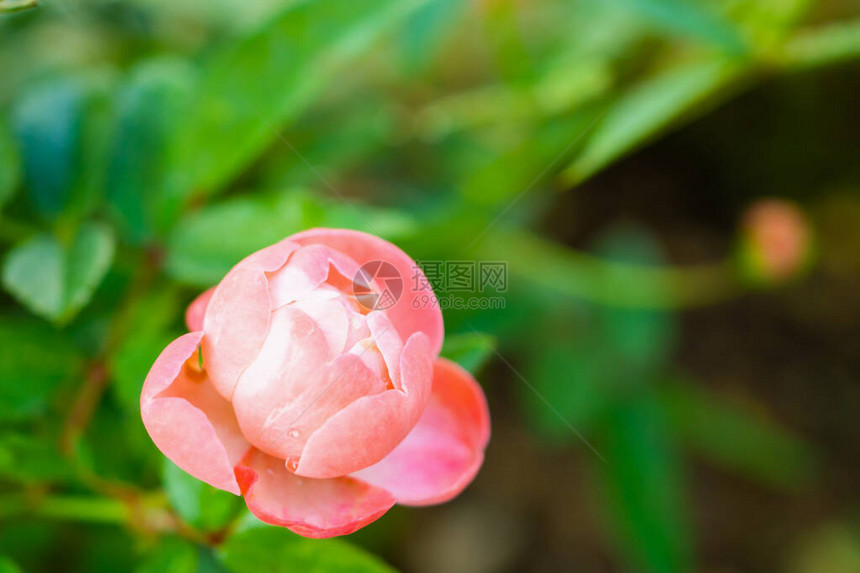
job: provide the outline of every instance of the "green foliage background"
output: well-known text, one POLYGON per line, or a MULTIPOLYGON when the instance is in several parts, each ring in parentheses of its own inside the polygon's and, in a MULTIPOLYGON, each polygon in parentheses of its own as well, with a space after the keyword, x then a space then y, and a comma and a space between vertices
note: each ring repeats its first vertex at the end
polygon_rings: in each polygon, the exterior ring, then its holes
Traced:
POLYGON ((846 572, 860 570, 856 449, 860 249, 860 176, 857 95, 860 84, 860 7, 853 0, 473 0, 43 1, 0 1, 0 464, 0 571, 392 571, 708 571, 846 572), (504 309, 446 310, 446 354, 476 373, 490 399, 495 434, 478 481, 459 500, 438 509, 396 509, 349 540, 310 541, 255 521, 239 499, 199 483, 162 458, 141 426, 138 401, 142 381, 158 352, 181 331, 184 307, 242 257, 291 233, 313 226, 350 227, 382 235, 420 260, 506 261, 510 275, 504 309), (806 273, 788 282, 755 280, 743 264, 736 227, 744 207, 762 195, 790 196, 802 205, 817 235, 806 273), (789 337, 748 334, 768 320, 789 337))

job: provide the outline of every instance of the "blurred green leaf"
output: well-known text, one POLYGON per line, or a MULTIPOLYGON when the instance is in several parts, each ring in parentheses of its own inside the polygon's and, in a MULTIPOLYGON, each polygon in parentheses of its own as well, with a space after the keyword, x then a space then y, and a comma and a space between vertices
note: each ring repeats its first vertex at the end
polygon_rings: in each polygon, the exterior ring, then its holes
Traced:
POLYGON ((186 217, 177 227, 168 244, 167 268, 172 277, 184 283, 207 287, 217 283, 229 269, 246 256, 303 229, 319 226, 361 229, 391 239, 413 230, 413 219, 394 210, 367 207, 357 204, 341 204, 339 200, 323 201, 302 190, 294 190, 286 192, 233 199, 205 208, 186 217))
POLYGON ((174 325, 181 313, 177 289, 169 285, 162 284, 148 292, 137 301, 127 321, 134 326, 110 358, 110 370, 114 380, 111 389, 117 396, 121 404, 130 411, 138 412, 140 407, 140 394, 144 380, 155 360, 166 346, 181 333, 174 325))
POLYGON ((676 450, 664 422, 664 416, 658 403, 644 390, 628 399, 615 404, 612 412, 605 421, 605 429, 597 446, 608 462, 604 464, 595 461, 611 530, 634 571, 659 573, 686 572, 691 570, 692 551, 691 542, 691 528, 684 510, 685 504, 682 476, 676 450))
POLYGON ((12 111, 11 124, 18 141, 30 202, 37 212, 49 218, 54 218, 62 212, 69 217, 80 217, 89 213, 97 206, 104 187, 105 165, 108 148, 108 134, 112 124, 112 103, 109 93, 110 75, 99 72, 84 74, 47 80, 22 93, 12 111))
POLYGON ((198 557, 199 551, 198 547, 187 541, 174 537, 163 537, 152 551, 148 553, 141 565, 136 569, 136 573, 198 573, 198 557))
POLYGON ((489 335, 475 332, 467 333, 446 335, 441 353, 444 357, 454 361, 467 370, 474 374, 481 370, 494 353, 495 338, 489 335))
POLYGON ((18 433, 2 433, 0 437, 0 476, 9 479, 26 483, 63 480, 74 477, 74 471, 62 456, 54 440, 18 433))
POLYGON ((286 12, 256 33, 219 53, 205 64, 201 80, 192 97, 190 107, 174 128, 176 136, 170 148, 168 189, 170 194, 182 202, 190 193, 210 193, 235 176, 255 158, 263 148, 280 137, 279 132, 285 122, 294 118, 330 85, 330 81, 341 67, 364 51, 385 29, 426 0, 333 0, 325 3, 303 2, 289 7, 286 12))
POLYGON ((166 152, 165 145, 173 132, 178 113, 188 97, 195 70, 182 60, 161 58, 145 61, 135 67, 117 95, 117 120, 112 142, 113 148, 109 161, 106 186, 109 204, 123 234, 136 243, 151 238, 156 230, 162 230, 166 223, 161 208, 167 209, 164 193, 166 152))
POLYGON ((232 536, 221 548, 222 559, 227 568, 234 573, 257 573, 261 571, 275 573, 300 571, 304 573, 392 573, 394 570, 380 560, 344 541, 331 539, 323 540, 315 540, 303 538, 282 528, 267 527, 251 529, 232 536))
POLYGON ((88 302, 110 266, 114 255, 114 238, 110 228, 99 223, 84 224, 69 244, 63 244, 52 234, 40 234, 15 247, 8 255, 4 263, 2 279, 7 290, 34 313, 58 323, 62 323, 70 319, 88 302))
POLYGON ((7 319, 0 320, 0 420, 7 422, 44 415, 55 391, 62 382, 75 376, 82 368, 83 360, 66 336, 58 332, 45 323, 30 319, 7 319))
POLYGON ((587 178, 654 136, 684 115, 695 112, 702 113, 709 99, 716 99, 718 92, 740 76, 740 67, 735 63, 720 59, 711 59, 676 66, 647 79, 624 94, 611 105, 606 115, 599 123, 583 149, 563 175, 571 182, 577 183, 587 178))
POLYGON ((544 320, 544 324, 549 328, 543 333, 535 333, 524 367, 524 376, 536 388, 543 400, 537 396, 526 386, 521 388, 522 400, 529 422, 539 435, 549 442, 582 445, 576 432, 592 435, 594 427, 617 391, 617 384, 607 363, 607 353, 597 340, 591 340, 583 331, 588 332, 588 326, 583 323, 578 324, 565 314, 567 333, 559 333, 557 324, 550 326, 551 319, 544 320), (544 400, 553 406, 548 407, 544 400))
MULTIPOLYGON (((547 314, 530 338, 526 375, 542 395, 563 416, 563 420, 543 403, 524 392, 532 421, 541 432, 554 439, 579 440, 566 424, 574 426, 580 432, 590 431, 609 406, 630 390, 651 383, 669 363, 675 339, 675 324, 672 316, 664 310, 619 307, 596 304, 572 306, 553 300, 543 312, 547 314)), ((662 259, 662 253, 654 238, 644 230, 628 227, 613 227, 600 235, 594 250, 608 262, 657 265, 662 259)), ((612 279, 613 267, 607 267, 604 280, 624 285, 624 276, 612 279)))
MULTIPOLYGON (((624 362, 626 375, 651 377, 668 363, 675 342, 676 332, 673 316, 663 309, 620 308, 611 306, 595 306, 595 312, 599 315, 602 344, 611 348, 614 355, 613 363, 624 362)), ((664 263, 663 255, 655 237, 645 230, 637 227, 624 226, 612 228, 602 233, 595 247, 596 253, 608 261, 626 264, 638 264, 656 267, 664 263)), ((616 279, 611 276, 616 267, 608 267, 606 279, 617 284, 624 284, 623 272, 616 279)))
POLYGON ((112 479, 145 484, 149 487, 154 487, 161 483, 161 473, 163 456, 153 443, 142 423, 139 410, 132 411, 119 404, 113 393, 106 393, 102 397, 83 434, 76 442, 78 460, 87 470, 103 479, 112 479))
MULTIPOLYGON (((0 556, 0 573, 21 573, 21 570, 14 561, 4 556, 0 556)), ((0 11, 4 10, 1 3, 0 5, 0 11)))
POLYGON ((641 15, 663 29, 710 43, 734 54, 743 54, 748 50, 745 40, 736 27, 713 8, 715 3, 705 2, 701 0, 614 0, 613 4, 619 8, 641 15))
POLYGON ((761 482, 781 488, 793 489, 806 484, 813 478, 817 461, 811 446, 788 430, 752 409, 726 399, 688 381, 674 381, 661 386, 660 399, 665 407, 669 421, 687 446, 723 467, 731 468, 761 482))
POLYGON ((20 177, 20 160, 15 143, 5 123, 0 120, 0 207, 8 201, 16 190, 20 177))
POLYGON ((85 106, 85 92, 81 83, 73 79, 63 79, 42 84, 22 93, 12 113, 12 127, 18 139, 30 201, 38 212, 51 216, 58 215, 70 198, 74 182, 83 123, 83 114, 85 106))
POLYGON ((216 530, 228 524, 238 513, 244 505, 241 497, 215 488, 191 476, 179 468, 165 457, 163 469, 163 483, 166 494, 171 504, 180 516, 188 523, 204 531, 216 530))
POLYGON ((400 54, 403 59, 403 67, 411 74, 420 73, 432 60, 450 28, 457 23, 458 19, 466 5, 458 0, 430 0, 417 9, 407 20, 400 30, 400 40, 402 48, 400 54))

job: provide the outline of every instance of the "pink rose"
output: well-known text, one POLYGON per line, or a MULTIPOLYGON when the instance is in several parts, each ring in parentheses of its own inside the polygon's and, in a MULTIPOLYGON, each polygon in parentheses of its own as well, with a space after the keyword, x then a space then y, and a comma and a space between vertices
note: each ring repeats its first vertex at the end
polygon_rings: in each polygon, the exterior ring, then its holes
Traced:
POLYGON ((469 372, 438 355, 443 341, 443 322, 439 308, 418 303, 428 293, 408 290, 418 266, 396 246, 374 236, 350 230, 312 228, 248 256, 189 306, 186 317, 190 332, 173 341, 156 360, 145 381, 141 397, 143 423, 158 448, 184 471, 218 488, 243 495, 249 509, 260 519, 312 538, 348 534, 381 517, 393 504, 424 505, 447 501, 463 490, 478 472, 489 437, 489 417, 484 394, 469 372), (401 297, 395 279, 388 278, 393 267, 400 274, 401 297))

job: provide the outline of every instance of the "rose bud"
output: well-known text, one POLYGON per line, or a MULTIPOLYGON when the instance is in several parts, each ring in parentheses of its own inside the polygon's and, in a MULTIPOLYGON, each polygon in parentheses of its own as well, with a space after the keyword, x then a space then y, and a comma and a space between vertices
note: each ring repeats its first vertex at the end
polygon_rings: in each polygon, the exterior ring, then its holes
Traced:
POLYGON ((798 206, 791 202, 779 199, 765 199, 757 202, 748 208, 743 219, 741 234, 741 258, 743 270, 748 277, 755 282, 769 283, 782 281, 797 275, 806 267, 810 259, 811 243, 811 233, 807 219, 798 206))
POLYGON ((445 502, 460 493, 472 480, 481 466, 490 431, 486 400, 479 385, 465 369, 439 356, 443 338, 442 314, 436 306, 416 304, 420 294, 403 290, 403 280, 421 272, 412 259, 394 245, 374 236, 350 230, 312 229, 289 237, 242 260, 218 284, 191 303, 185 318, 191 331, 172 342, 156 360, 145 381, 140 401, 144 425, 158 448, 179 467, 207 484, 243 496, 248 507, 261 521, 286 527, 309 538, 348 534, 379 518, 395 504, 424 505, 445 502))

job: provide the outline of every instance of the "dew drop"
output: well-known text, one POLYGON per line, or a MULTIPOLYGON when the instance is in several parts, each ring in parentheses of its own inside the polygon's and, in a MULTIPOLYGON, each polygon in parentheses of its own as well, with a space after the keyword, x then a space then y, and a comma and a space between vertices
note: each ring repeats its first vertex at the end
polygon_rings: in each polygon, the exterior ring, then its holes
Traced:
POLYGON ((293 438, 298 438, 300 435, 300 431, 294 428, 288 431, 288 435, 293 438))
POLYGON ((294 472, 297 468, 298 464, 298 459, 296 458, 287 458, 286 461, 286 465, 289 470, 294 472))

